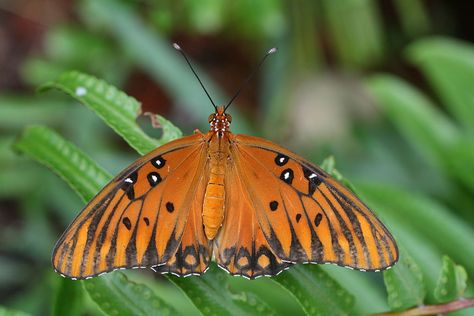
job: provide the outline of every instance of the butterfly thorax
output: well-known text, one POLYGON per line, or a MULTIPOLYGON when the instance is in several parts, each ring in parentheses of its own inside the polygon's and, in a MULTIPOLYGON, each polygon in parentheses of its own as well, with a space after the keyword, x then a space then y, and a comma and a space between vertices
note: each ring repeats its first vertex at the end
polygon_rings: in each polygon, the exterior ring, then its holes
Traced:
POLYGON ((220 106, 216 108, 216 112, 210 115, 208 119, 208 121, 210 125, 210 132, 216 132, 219 137, 223 136, 225 132, 229 132, 230 130, 230 124, 232 120, 232 119, 231 115, 225 113, 225 108, 222 106, 220 106))

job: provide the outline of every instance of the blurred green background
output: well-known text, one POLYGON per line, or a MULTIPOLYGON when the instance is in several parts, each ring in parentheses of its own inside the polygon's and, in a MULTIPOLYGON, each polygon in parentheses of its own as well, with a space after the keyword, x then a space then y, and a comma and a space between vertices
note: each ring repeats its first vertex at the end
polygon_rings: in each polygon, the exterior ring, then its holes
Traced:
MULTIPOLYGON (((469 277, 474 276, 474 61, 472 6, 469 1, 415 0, 318 0, 314 1, 250 0, 231 1, 207 0, 142 1, 113 0, 51 1, 1 0, 0 5, 0 306, 35 315, 61 314, 67 307, 67 314, 101 315, 99 308, 78 283, 63 281, 50 267, 50 256, 54 243, 83 205, 79 197, 60 179, 45 167, 12 149, 12 145, 26 127, 33 124, 47 125, 81 149, 114 175, 139 156, 91 111, 70 97, 55 91, 37 94, 35 88, 70 70, 77 70, 105 80, 142 102, 142 111, 157 113, 167 118, 188 135, 196 128, 207 130, 207 118, 213 108, 182 58, 169 44, 176 41, 185 49, 216 103, 226 103, 268 49, 274 46, 279 48, 228 111, 234 116, 232 131, 261 136, 280 144, 316 163, 331 155, 335 158, 337 168, 388 226, 407 255, 422 272, 424 296, 419 304, 439 303, 434 290, 441 272, 443 254, 465 268, 469 277)), ((395 309, 393 302, 387 301, 382 274, 367 274, 326 266, 320 268, 354 297, 353 314, 367 314, 395 309)), ((229 289, 257 294, 276 314, 308 314, 308 310, 269 279, 247 282, 239 278, 228 278, 229 289)), ((167 279, 142 271, 124 272, 131 279, 145 284, 183 314, 206 313, 167 279)), ((158 138, 161 130, 152 129, 147 118, 137 120, 147 133, 158 138)), ((468 280, 466 296, 473 297, 473 282, 468 280)))

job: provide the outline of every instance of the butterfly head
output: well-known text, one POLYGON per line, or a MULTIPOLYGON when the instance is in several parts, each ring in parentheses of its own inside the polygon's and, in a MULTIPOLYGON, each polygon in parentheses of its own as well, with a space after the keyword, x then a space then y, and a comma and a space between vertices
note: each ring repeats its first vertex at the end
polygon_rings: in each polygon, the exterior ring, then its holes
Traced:
POLYGON ((230 131, 230 125, 232 121, 232 118, 230 114, 226 114, 224 106, 217 106, 216 108, 216 112, 210 115, 208 119, 208 121, 210 125, 210 129, 211 131, 221 133, 230 131))

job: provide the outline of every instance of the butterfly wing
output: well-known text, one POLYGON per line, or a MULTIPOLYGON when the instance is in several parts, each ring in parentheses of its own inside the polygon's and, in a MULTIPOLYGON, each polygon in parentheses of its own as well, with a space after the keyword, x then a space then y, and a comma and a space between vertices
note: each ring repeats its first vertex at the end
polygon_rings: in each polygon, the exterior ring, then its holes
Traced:
POLYGON ((275 275, 292 264, 284 262, 273 253, 272 249, 266 239, 262 230, 258 224, 254 207, 254 203, 251 195, 248 190, 248 186, 241 177, 237 164, 229 163, 226 172, 225 185, 226 191, 225 213, 223 225, 214 242, 214 249, 215 259, 220 267, 233 275, 238 275, 253 279, 265 275, 275 275))
MULTIPOLYGON (((365 271, 378 271, 392 266, 398 259, 398 251, 395 241, 389 232, 369 208, 365 205, 350 191, 322 170, 293 153, 275 144, 259 138, 237 134, 231 142, 231 156, 237 170, 233 177, 239 176, 243 185, 238 189, 246 192, 251 203, 246 204, 245 216, 255 213, 248 221, 248 225, 258 225, 273 253, 284 262, 332 263, 365 271)), ((226 204, 227 209, 226 213, 228 217, 239 211, 230 204, 226 204)), ((236 228, 226 226, 223 230, 231 230, 237 235, 236 228)), ((230 179, 230 191, 236 180, 230 179)), ((259 240, 255 240, 257 249, 260 243, 266 245, 259 240)), ((233 235, 228 232, 224 235, 233 235)))
POLYGON ((52 262, 55 269, 64 276, 76 279, 86 278, 121 268, 148 267, 157 269, 161 266, 168 266, 168 272, 183 273, 182 266, 172 263, 176 257, 176 253, 191 254, 186 260, 193 263, 190 271, 195 272, 204 271, 209 260, 209 246, 207 240, 197 227, 201 227, 196 201, 202 201, 204 193, 203 186, 207 179, 207 144, 203 134, 195 134, 169 143, 156 149, 139 159, 111 181, 97 196, 92 199, 67 229, 57 243, 53 252, 52 262), (187 250, 192 248, 198 251, 187 250))

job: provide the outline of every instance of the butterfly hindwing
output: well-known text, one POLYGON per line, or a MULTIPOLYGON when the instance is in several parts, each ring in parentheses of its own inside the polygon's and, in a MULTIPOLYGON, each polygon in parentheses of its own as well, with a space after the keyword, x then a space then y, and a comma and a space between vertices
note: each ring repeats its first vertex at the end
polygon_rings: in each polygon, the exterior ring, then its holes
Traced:
POLYGON ((202 205, 203 193, 205 190, 206 183, 205 173, 202 173, 203 178, 198 183, 195 191, 200 193, 196 194, 190 206, 191 207, 182 238, 180 244, 166 264, 153 268, 154 271, 160 273, 171 273, 180 276, 185 276, 204 273, 207 269, 211 258, 211 243, 204 234, 202 216, 202 205))
POLYGON ((206 143, 202 134, 196 134, 169 143, 156 149, 139 159, 115 178, 94 198, 87 205, 68 228, 58 242, 53 252, 53 265, 58 272, 65 276, 77 279, 85 278, 120 268, 147 267, 155 267, 165 265, 172 259, 180 246, 201 248, 202 257, 208 254, 207 240, 200 238, 182 238, 195 232, 186 226, 188 218, 195 218, 198 209, 189 207, 204 197, 203 184, 206 180, 206 143))
POLYGON ((350 191, 319 168, 299 157, 293 153, 265 140, 245 135, 237 135, 234 139, 231 151, 236 166, 244 182, 252 203, 257 221, 274 253, 282 260, 292 262, 333 263, 362 270, 375 271, 392 266, 398 260, 398 251, 394 240, 388 231, 372 212, 350 191))
POLYGON ((224 222, 221 229, 214 242, 214 248, 215 258, 219 266, 231 274, 243 276, 247 278, 253 279, 264 275, 268 276, 275 275, 292 264, 284 262, 274 254, 263 233, 257 221, 257 215, 254 209, 254 202, 246 188, 246 183, 242 181, 241 175, 236 165, 231 163, 228 167, 226 175, 226 197, 224 222))

